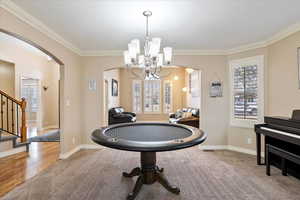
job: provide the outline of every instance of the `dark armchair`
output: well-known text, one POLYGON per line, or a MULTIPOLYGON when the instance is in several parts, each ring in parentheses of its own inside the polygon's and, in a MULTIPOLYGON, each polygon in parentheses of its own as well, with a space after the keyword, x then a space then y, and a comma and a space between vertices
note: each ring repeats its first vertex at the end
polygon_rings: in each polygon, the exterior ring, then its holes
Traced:
POLYGON ((135 122, 136 120, 136 114, 131 112, 125 112, 123 108, 121 107, 117 107, 109 109, 109 117, 108 121, 109 125, 123 123, 135 122))

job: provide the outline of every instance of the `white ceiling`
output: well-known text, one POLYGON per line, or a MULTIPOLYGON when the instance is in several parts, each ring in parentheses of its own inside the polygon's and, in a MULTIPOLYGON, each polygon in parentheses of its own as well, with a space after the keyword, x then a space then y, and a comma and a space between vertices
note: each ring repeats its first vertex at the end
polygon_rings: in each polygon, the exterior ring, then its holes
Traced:
POLYGON ((294 24, 300 22, 300 0, 151 0, 88 0, 15 0, 11 0, 28 13, 43 23, 67 41, 71 43, 82 51, 90 51, 123 50, 127 48, 127 43, 134 38, 143 38, 145 33, 145 18, 141 15, 144 10, 149 9, 154 13, 150 20, 150 27, 151 35, 163 38, 163 46, 171 46, 176 49, 195 50, 225 50, 235 48, 242 45, 263 41, 294 24))

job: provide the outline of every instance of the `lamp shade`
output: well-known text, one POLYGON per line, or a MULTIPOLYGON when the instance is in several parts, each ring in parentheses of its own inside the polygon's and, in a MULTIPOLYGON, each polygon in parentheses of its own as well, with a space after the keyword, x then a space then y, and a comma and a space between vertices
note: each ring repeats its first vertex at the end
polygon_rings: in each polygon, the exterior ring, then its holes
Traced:
POLYGON ((136 53, 139 54, 140 54, 140 41, 138 39, 134 39, 130 41, 132 42, 131 43, 135 45, 136 53))
POLYGON ((123 53, 124 57, 124 61, 126 65, 130 65, 131 64, 131 60, 129 54, 129 52, 128 51, 124 51, 123 53))
POLYGON ((172 48, 170 47, 166 47, 163 49, 165 61, 167 64, 171 64, 170 63, 172 59, 172 48))
POLYGON ((154 51, 155 55, 158 55, 160 50, 161 40, 162 39, 157 37, 152 39, 152 43, 154 44, 154 51))
POLYGON ((136 45, 135 43, 129 43, 128 45, 128 49, 130 58, 135 59, 136 59, 137 52, 136 45))

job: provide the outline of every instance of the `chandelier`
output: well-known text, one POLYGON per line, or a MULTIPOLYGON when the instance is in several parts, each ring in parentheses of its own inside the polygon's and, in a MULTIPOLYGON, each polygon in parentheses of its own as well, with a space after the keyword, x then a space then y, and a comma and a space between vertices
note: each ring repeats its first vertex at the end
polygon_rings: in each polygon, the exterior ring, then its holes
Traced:
POLYGON ((131 71, 134 75, 147 80, 155 79, 159 79, 162 77, 161 70, 162 66, 170 65, 172 57, 172 47, 165 47, 161 53, 161 38, 156 37, 151 39, 149 32, 149 26, 148 22, 149 18, 152 14, 152 12, 148 10, 143 12, 143 14, 146 18, 146 34, 144 46, 144 51, 142 54, 140 47, 140 43, 139 39, 132 39, 128 45, 128 50, 124 51, 124 60, 125 64, 128 69, 132 69, 131 71), (142 70, 141 74, 134 72, 133 68, 137 68, 136 67, 142 70))

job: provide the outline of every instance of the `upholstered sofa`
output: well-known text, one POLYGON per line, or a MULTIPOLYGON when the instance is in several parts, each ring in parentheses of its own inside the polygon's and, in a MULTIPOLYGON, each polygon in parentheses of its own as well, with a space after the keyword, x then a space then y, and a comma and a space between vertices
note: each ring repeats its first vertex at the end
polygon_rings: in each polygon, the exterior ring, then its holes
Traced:
POLYGON ((198 128, 199 128, 200 116, 200 110, 197 108, 184 108, 178 110, 174 113, 170 113, 169 116, 169 122, 172 123, 183 124, 191 126, 198 128))
POLYGON ((131 112, 126 112, 125 113, 124 108, 120 107, 117 107, 109 109, 108 117, 108 121, 109 125, 123 123, 135 122, 136 120, 136 114, 131 112))

